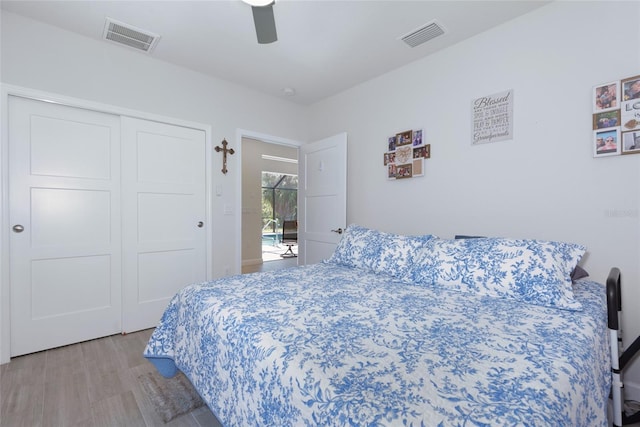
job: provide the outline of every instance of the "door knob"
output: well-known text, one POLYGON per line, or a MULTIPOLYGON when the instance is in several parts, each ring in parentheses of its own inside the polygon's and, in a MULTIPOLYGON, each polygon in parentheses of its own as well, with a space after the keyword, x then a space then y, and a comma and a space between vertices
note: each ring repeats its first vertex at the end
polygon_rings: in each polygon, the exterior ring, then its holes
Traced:
POLYGON ((204 224, 202 221, 200 221, 197 223, 197 227, 199 228, 202 228, 204 224))
POLYGON ((343 233, 343 229, 341 228, 337 228, 339 229, 333 229, 330 231, 337 233, 337 234, 341 234, 343 233))
POLYGON ((22 225, 18 224, 17 224, 12 227, 12 228, 15 233, 20 233, 24 231, 24 227, 22 225))

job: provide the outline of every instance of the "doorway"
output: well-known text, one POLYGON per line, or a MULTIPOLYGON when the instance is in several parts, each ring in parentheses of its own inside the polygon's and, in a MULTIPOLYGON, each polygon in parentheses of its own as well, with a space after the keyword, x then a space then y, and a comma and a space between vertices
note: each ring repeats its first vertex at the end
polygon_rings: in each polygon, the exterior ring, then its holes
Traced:
POLYGON ((241 198, 242 202, 241 237, 241 255, 242 273, 276 270, 297 265, 297 246, 295 240, 297 229, 290 230, 291 225, 297 220, 298 147, 285 144, 272 143, 256 138, 243 137, 241 150, 242 174, 241 198), (285 225, 289 228, 283 233, 285 225))
MULTIPOLYGON (((261 175, 262 195, 261 203, 262 223, 262 262, 280 261, 284 258, 297 258, 297 216, 298 174, 267 171, 263 170, 261 175)), ((284 158, 273 158, 275 156, 263 155, 275 161, 291 163, 296 159, 284 158)))
MULTIPOLYGON (((297 170, 300 182, 298 198, 298 229, 299 257, 295 259, 298 265, 312 264, 330 257, 340 240, 342 230, 346 227, 347 173, 347 133, 343 132, 320 140, 304 144, 297 141, 280 138, 245 130, 237 129, 236 140, 241 142, 238 145, 238 159, 243 159, 243 147, 245 139, 252 139, 274 146, 283 146, 296 149, 298 153, 299 163, 297 170)), ((240 160, 238 169, 239 177, 236 181, 236 194, 241 196, 236 198, 236 235, 239 239, 236 243, 236 267, 243 265, 243 253, 249 240, 244 235, 252 231, 243 229, 244 220, 247 215, 259 215, 261 209, 243 203, 247 197, 260 198, 258 187, 249 188, 245 193, 243 185, 247 178, 240 160)), ((261 233, 258 229, 251 238, 261 242, 261 233)), ((237 273, 241 273, 241 268, 236 268, 237 273)))

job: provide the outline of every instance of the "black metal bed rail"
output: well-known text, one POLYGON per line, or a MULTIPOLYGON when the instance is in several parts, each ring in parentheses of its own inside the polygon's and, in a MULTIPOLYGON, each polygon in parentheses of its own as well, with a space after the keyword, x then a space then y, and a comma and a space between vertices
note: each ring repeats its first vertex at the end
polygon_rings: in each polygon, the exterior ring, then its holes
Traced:
POLYGON ((631 345, 620 354, 622 346, 622 340, 619 333, 620 329, 620 324, 619 319, 622 308, 621 283, 621 275, 620 271, 617 267, 613 267, 610 271, 606 283, 606 289, 608 320, 608 328, 610 332, 612 384, 613 416, 613 426, 617 427, 636 423, 640 421, 640 411, 628 416, 624 413, 623 385, 623 372, 625 367, 640 351, 640 337, 637 337, 631 345))

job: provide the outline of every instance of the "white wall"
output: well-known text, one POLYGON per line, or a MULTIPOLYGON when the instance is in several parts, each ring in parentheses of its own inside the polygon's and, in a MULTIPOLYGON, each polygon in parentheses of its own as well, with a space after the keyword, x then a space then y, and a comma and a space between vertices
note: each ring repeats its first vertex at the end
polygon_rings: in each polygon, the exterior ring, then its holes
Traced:
MULTIPOLYGON (((593 85, 640 74, 640 2, 556 2, 394 72, 385 75, 312 106, 311 140, 348 131, 348 221, 392 232, 411 233, 432 233, 448 239, 457 233, 573 241, 589 247, 584 265, 593 279, 604 282, 610 267, 620 266, 623 276, 625 338, 627 346, 640 332, 640 269, 640 223, 639 219, 640 155, 592 158, 591 101, 593 85), (471 146, 470 100, 513 88, 514 92, 514 140, 471 146), (398 181, 387 181, 382 161, 388 137, 402 130, 424 128, 426 142, 431 144, 431 158, 425 161, 426 176, 398 181)), ((640 362, 636 362, 626 381, 640 385, 640 362)))

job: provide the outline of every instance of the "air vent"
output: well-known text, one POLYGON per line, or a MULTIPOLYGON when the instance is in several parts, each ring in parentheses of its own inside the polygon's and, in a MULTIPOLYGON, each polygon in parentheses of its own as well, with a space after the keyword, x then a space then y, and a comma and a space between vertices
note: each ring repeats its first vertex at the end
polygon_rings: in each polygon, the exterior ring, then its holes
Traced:
POLYGON ((160 38, 159 35, 135 27, 112 19, 107 17, 105 21, 105 25, 103 33, 103 39, 149 53, 153 50, 160 38))
POLYGON ((401 40, 411 47, 415 47, 424 43, 428 41, 445 33, 444 28, 440 24, 435 21, 432 21, 420 27, 401 37, 401 40))

